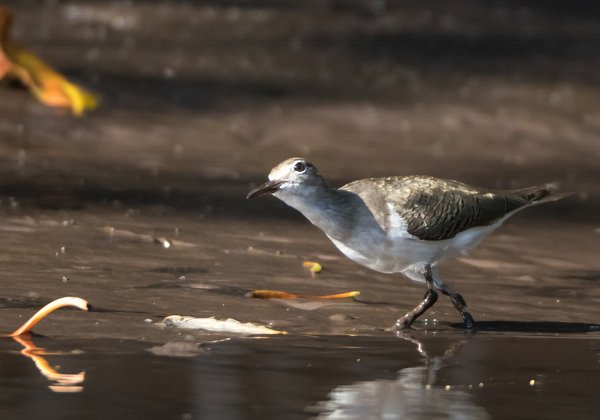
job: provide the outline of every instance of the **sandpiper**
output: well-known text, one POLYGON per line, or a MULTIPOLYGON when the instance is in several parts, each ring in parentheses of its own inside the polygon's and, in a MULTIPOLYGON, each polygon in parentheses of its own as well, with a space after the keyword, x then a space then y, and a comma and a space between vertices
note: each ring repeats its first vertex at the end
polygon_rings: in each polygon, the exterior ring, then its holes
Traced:
POLYGON ((359 264, 382 273, 402 273, 411 280, 426 283, 427 291, 422 302, 395 323, 397 329, 409 328, 413 322, 437 301, 438 291, 450 298, 455 308, 460 312, 467 327, 474 328, 474 321, 462 296, 441 280, 437 267, 440 261, 465 254, 516 212, 529 206, 559 199, 567 194, 556 193, 550 185, 511 190, 494 190, 472 186, 456 181, 424 176, 397 176, 357 180, 338 188, 330 187, 313 165, 302 158, 290 158, 275 166, 269 174, 269 181, 249 192, 247 199, 268 193, 272 194, 300 212, 311 222, 322 230, 343 254, 359 264))

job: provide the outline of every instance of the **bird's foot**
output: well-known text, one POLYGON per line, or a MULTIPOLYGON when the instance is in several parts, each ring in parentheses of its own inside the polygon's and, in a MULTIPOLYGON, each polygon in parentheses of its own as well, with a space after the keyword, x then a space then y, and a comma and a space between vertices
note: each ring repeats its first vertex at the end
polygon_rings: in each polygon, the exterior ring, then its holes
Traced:
POLYGON ((398 332, 399 331, 405 330, 410 328, 415 319, 414 317, 409 314, 408 314, 401 318, 400 318, 396 321, 395 328, 398 332))
POLYGON ((463 311, 462 314, 465 325, 467 329, 473 329, 475 326, 475 321, 468 311, 463 311))

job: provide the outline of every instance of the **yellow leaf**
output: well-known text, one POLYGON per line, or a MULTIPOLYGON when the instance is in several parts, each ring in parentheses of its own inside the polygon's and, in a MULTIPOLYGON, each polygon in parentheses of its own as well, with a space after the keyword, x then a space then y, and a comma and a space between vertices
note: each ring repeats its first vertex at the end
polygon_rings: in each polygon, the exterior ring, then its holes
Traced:
POLYGON ((347 292, 338 294, 328 295, 315 296, 315 298, 326 299, 333 299, 348 298, 352 298, 357 296, 360 295, 360 291, 350 291, 352 292, 347 292))
POLYGON ((318 262, 308 261, 304 261, 303 264, 304 267, 309 268, 310 271, 314 274, 320 273, 322 270, 322 266, 318 262))
POLYGON ((99 102, 95 95, 72 83, 32 53, 10 40, 9 32, 12 21, 12 13, 9 8, 0 6, 0 79, 8 75, 18 79, 37 97, 39 101, 49 106, 71 108, 74 115, 79 116, 87 110, 95 109, 99 102))

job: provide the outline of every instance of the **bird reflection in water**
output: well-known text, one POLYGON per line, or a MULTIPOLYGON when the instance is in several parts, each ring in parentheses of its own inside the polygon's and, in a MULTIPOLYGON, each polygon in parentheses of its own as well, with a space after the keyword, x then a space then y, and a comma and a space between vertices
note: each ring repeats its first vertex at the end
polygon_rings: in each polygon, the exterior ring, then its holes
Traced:
POLYGON ((440 356, 430 356, 420 341, 407 332, 399 331, 398 337, 414 344, 418 353, 424 358, 424 363, 399 370, 395 380, 379 379, 338 386, 329 393, 327 401, 323 401, 310 409, 320 412, 318 418, 331 419, 403 418, 418 419, 487 419, 491 418, 484 408, 476 405, 471 394, 464 390, 436 384, 438 373, 459 350, 469 338, 462 338, 454 343, 440 356))

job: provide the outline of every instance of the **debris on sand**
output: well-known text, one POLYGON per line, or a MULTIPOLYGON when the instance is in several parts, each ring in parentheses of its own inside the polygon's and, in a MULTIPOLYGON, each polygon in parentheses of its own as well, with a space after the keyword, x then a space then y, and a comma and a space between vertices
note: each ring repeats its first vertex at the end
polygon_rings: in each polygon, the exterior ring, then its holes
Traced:
POLYGON ((250 335, 262 335, 287 334, 287 332, 272 329, 265 326, 256 324, 249 322, 243 323, 237 320, 230 318, 224 320, 216 319, 215 317, 203 318, 197 318, 188 316, 172 315, 163 319, 162 323, 167 326, 185 329, 189 329, 202 330, 216 332, 225 332, 250 335))

